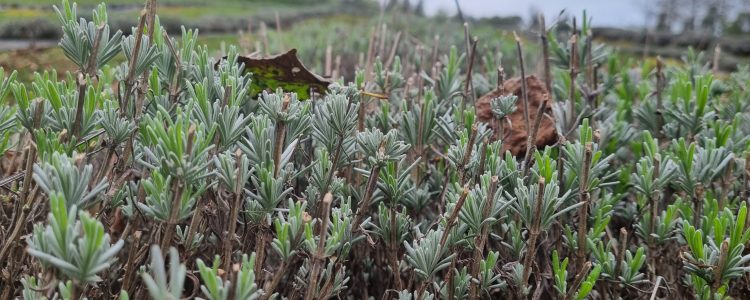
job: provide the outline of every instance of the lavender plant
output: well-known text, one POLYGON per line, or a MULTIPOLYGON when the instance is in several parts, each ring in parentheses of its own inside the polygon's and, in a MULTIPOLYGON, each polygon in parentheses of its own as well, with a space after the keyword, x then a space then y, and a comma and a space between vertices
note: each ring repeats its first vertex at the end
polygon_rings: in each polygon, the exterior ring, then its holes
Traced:
POLYGON ((539 85, 522 84, 520 91, 504 90, 504 71, 489 75, 507 62, 476 51, 487 48, 464 27, 465 52, 435 40, 434 52, 426 56, 424 47, 399 47, 399 43, 416 43, 420 38, 389 32, 389 26, 375 28, 369 50, 353 78, 339 77, 324 92, 299 94, 283 90, 279 81, 269 90, 255 91, 261 70, 238 63, 242 49, 230 46, 220 56, 197 42, 198 30, 166 31, 156 14, 156 1, 150 0, 130 34, 110 33, 106 6, 96 6, 91 21, 78 17, 77 6, 64 0, 56 11, 62 24, 61 50, 77 69, 67 73, 52 70, 34 75, 30 83, 19 82, 15 71, 0 71, 0 99, 11 98, 13 105, 0 108, 0 143, 3 177, 0 181, 0 298, 55 299, 171 299, 197 297, 212 299, 548 299, 656 299, 741 297, 748 290, 747 215, 749 107, 745 105, 747 68, 727 77, 711 75, 698 54, 691 54, 683 65, 644 64, 642 72, 629 72, 630 62, 594 41, 587 18, 580 32, 544 28, 542 63, 547 66, 539 85), (516 141, 535 141, 529 125, 538 124, 557 141, 517 148, 516 141), (534 107, 540 112, 536 121, 510 122, 534 107), (474 97, 494 89, 487 79, 500 81, 490 100, 474 97))

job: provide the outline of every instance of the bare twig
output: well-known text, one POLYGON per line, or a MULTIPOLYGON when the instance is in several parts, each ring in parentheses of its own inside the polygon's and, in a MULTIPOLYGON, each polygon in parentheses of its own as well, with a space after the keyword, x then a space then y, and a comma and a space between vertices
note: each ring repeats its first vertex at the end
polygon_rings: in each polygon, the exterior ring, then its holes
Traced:
POLYGON ((386 61, 385 65, 386 69, 391 67, 396 55, 400 44, 402 33, 403 32, 399 31, 396 34, 395 38, 388 57, 386 61))
POLYGON ((548 92, 551 96, 552 91, 551 82, 552 81, 550 64, 549 53, 549 45, 547 35, 547 31, 545 23, 545 19, 544 15, 539 15, 540 27, 540 38, 542 46, 542 52, 544 71, 544 76, 545 86, 548 92))
POLYGON ((319 235, 320 236, 316 250, 312 257, 312 265, 309 280, 308 288, 304 299, 309 300, 315 299, 318 281, 322 266, 325 260, 325 246, 327 235, 327 230, 330 220, 330 207, 334 196, 330 193, 326 193, 322 201, 323 213, 321 228, 319 235))
MULTIPOLYGON (((0 265, 1 267, 8 257, 7 255, 12 246, 16 244, 16 240, 21 233, 27 220, 28 215, 33 203, 31 202, 36 198, 32 193, 32 197, 28 197, 28 192, 31 185, 32 177, 32 169, 37 157, 37 151, 36 146, 33 142, 31 142, 28 149, 23 184, 19 199, 19 201, 23 201, 21 212, 12 231, 3 244, 3 246, 0 250, 0 265)), ((34 129, 39 128, 44 105, 44 102, 38 99, 34 101, 36 105, 34 117, 34 129)), ((28 133, 33 139, 33 132, 28 133)))
POLYGON ((380 165, 376 164, 371 169, 366 187, 362 200, 359 205, 355 214, 355 216, 352 222, 352 232, 358 232, 363 229, 360 226, 363 221, 364 216, 369 210, 370 203, 378 181, 380 170, 380 165))
POLYGON ((574 34, 570 39, 569 44, 570 48, 569 67, 570 75, 569 98, 568 128, 574 128, 576 123, 575 121, 576 111, 575 105, 576 103, 576 84, 575 84, 578 73, 578 65, 577 42, 577 35, 574 34))
POLYGON ((584 151, 584 159, 581 171, 581 176, 579 179, 579 192, 580 202, 583 204, 579 207, 578 214, 578 240, 577 259, 578 257, 577 269, 581 270, 586 260, 586 242, 588 211, 590 196, 588 189, 588 184, 593 147, 592 142, 587 142, 584 151))
POLYGON ((530 126, 529 108, 528 99, 527 87, 524 63, 522 47, 521 40, 515 31, 514 36, 516 42, 519 61, 519 65, 521 74, 522 90, 522 96, 524 107, 524 114, 525 128, 528 130, 530 126))
POLYGON ((461 111, 462 116, 466 107, 466 103, 469 99, 473 102, 473 92, 471 92, 470 88, 472 84, 472 76, 475 54, 478 40, 475 36, 472 40, 471 45, 469 56, 467 71, 464 87, 462 100, 461 105, 461 111))
POLYGON ((532 129, 529 133, 527 137, 527 146, 525 156, 523 163, 523 176, 526 177, 530 169, 532 154, 536 150, 536 145, 537 135, 540 127, 541 121, 544 116, 548 100, 546 98, 539 107, 537 113, 535 117, 534 125, 532 129))
MULTIPOLYGON (((487 223, 483 223, 479 235, 475 237, 475 247, 473 257, 473 263, 471 269, 471 274, 472 278, 479 278, 480 261, 482 260, 485 245, 488 235, 489 227, 487 223)), ((498 181, 499 180, 497 176, 493 176, 491 179, 490 185, 486 201, 482 209, 482 219, 484 220, 488 219, 494 208, 494 196, 498 181)), ((478 299, 478 287, 476 282, 472 281, 470 283, 470 299, 478 299)))
POLYGON ((578 268, 578 272, 576 275, 575 280, 573 284, 568 291, 565 296, 565 299, 571 299, 577 291, 579 286, 580 286, 586 276, 589 272, 591 268, 592 263, 587 261, 579 270, 578 268))
MULTIPOLYGON (((174 227, 176 226, 181 204, 182 195, 185 188, 183 184, 180 180, 175 180, 175 181, 172 187, 173 197, 170 210, 170 214, 165 226, 165 232, 161 242, 161 248, 163 253, 166 253, 169 249, 174 232, 174 227)), ((191 125, 188 131, 186 154, 190 155, 194 142, 196 129, 195 125, 191 125)))
POLYGON ((529 237, 526 252, 524 256, 523 267, 522 280, 520 289, 518 291, 518 298, 521 299, 525 298, 526 292, 528 288, 528 282, 533 266, 533 259, 536 254, 536 249, 537 239, 540 233, 540 229, 542 205, 544 195, 545 183, 544 177, 539 177, 538 186, 537 198, 536 198, 534 214, 531 226, 529 229, 529 237))

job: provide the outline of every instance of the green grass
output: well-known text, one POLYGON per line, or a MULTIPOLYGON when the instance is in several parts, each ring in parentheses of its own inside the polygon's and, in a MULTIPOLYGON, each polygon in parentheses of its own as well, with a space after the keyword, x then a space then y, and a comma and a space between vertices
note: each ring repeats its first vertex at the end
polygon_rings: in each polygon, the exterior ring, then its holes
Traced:
MULTIPOLYGON (((318 10, 322 7, 302 7, 281 2, 269 1, 254 1, 250 2, 234 0, 219 0, 215 1, 190 1, 186 2, 174 1, 159 2, 158 13, 161 18, 175 18, 188 21, 203 18, 207 16, 236 17, 249 17, 253 14, 275 12, 282 14, 295 13, 312 9, 318 10)), ((60 4, 56 2, 40 4, 47 1, 31 1, 40 2, 39 5, 26 3, 17 7, 12 7, 0 10, 0 24, 15 21, 35 19, 46 19, 52 21, 57 21, 57 17, 52 7, 60 4)), ((119 0, 121 1, 106 1, 107 6, 133 4, 133 6, 119 9, 116 15, 110 16, 114 19, 133 18, 139 16, 143 1, 119 0)), ((97 1, 76 1, 79 3, 78 14, 88 15, 97 1)), ((333 7, 326 5, 322 5, 327 9, 333 7)), ((16 0, 7 0, 12 3, 16 0)))

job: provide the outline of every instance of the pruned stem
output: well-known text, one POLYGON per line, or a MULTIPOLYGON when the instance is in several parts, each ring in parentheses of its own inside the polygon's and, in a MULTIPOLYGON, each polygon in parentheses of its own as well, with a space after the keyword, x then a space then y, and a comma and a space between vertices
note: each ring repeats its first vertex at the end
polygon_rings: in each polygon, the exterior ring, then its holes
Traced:
MULTIPOLYGON (((619 244, 619 248, 616 259, 615 264, 615 268, 614 272, 613 277, 618 278, 621 272, 622 266, 624 263, 624 255, 627 250, 628 236, 628 230, 624 227, 620 229, 619 244)), ((614 295, 615 297, 619 296, 620 292, 620 287, 619 283, 615 283, 615 288, 614 295)))
MULTIPOLYGON (((173 197, 171 205, 169 218, 166 223, 165 232, 161 242, 161 249, 163 253, 166 253, 170 247, 172 238, 174 234, 174 228, 177 223, 183 193, 185 188, 182 182, 178 178, 172 186, 173 197)), ((193 124, 188 131, 188 136, 186 152, 189 156, 192 151, 193 144, 195 139, 195 134, 196 128, 193 124)))
POLYGON ((728 258, 729 245, 728 244, 728 239, 725 239, 721 244, 719 261, 715 267, 714 265, 713 271, 714 273, 712 278, 711 287, 712 294, 716 293, 722 285, 723 277, 724 267, 728 258))
POLYGON ((466 103, 469 99, 473 101, 473 93, 474 92, 470 93, 470 88, 472 84, 472 72, 473 68, 476 49, 478 40, 475 36, 471 42, 471 46, 469 55, 467 71, 466 78, 464 86, 463 94, 463 98, 461 104, 461 114, 463 115, 464 111, 466 107, 466 103))
POLYGON ((402 284, 400 272, 399 261, 398 253, 399 249, 398 241, 399 237, 397 236, 398 232, 397 223, 397 212, 392 206, 389 210, 390 218, 391 238, 389 246, 389 253, 391 268, 393 273, 395 289, 398 291, 402 291, 402 284))
MULTIPOLYGON (((239 193, 235 192, 233 201, 231 205, 230 216, 229 216, 227 233, 226 237, 223 241, 224 257, 223 261, 224 265, 224 270, 227 272, 231 272, 231 267, 233 245, 236 229, 237 221, 242 202, 242 192, 240 191, 239 193)), ((263 262, 261 261, 255 263, 262 266, 263 262)), ((258 277, 262 277, 259 273, 255 273, 258 277)), ((260 254, 256 252, 256 255, 261 256, 260 254)), ((260 231, 259 234, 263 234, 260 231)))
POLYGON ((578 65, 577 42, 577 36, 575 33, 570 39, 569 43, 570 48, 569 67, 570 76, 569 97, 569 103, 568 128, 574 128, 576 123, 576 115, 577 115, 575 106, 576 102, 576 80, 578 73, 578 65))
POLYGON ((288 266, 287 262, 282 262, 278 270, 274 274, 271 281, 265 285, 263 289, 265 293, 261 296, 260 300, 268 300, 273 295, 274 291, 279 284, 281 280, 286 273, 288 266))
POLYGON ((544 76, 545 86, 548 92, 551 96, 552 90, 551 84, 552 80, 549 55, 549 45, 547 36, 547 32, 544 15, 539 15, 540 25, 540 38, 542 46, 542 51, 544 71, 544 76))
POLYGON ((514 36, 516 43, 517 47, 517 51, 521 76, 522 97, 524 106, 524 123, 527 130, 530 128, 530 124, 529 109, 527 87, 525 71, 523 55, 521 40, 519 36, 514 32, 514 36))
POLYGON ((360 226, 363 221, 364 216, 366 215, 369 210, 370 203, 378 181, 381 166, 377 164, 372 167, 363 197, 356 211, 354 219, 352 223, 352 232, 358 232, 361 230, 360 226))
POLYGON ((537 239, 540 233, 540 229, 542 205, 544 195, 545 183, 544 177, 540 177, 538 183, 538 190, 535 205, 534 215, 531 226, 529 229, 529 237, 526 252, 524 257, 521 287, 518 292, 519 299, 523 299, 525 297, 528 286, 528 282, 533 266, 533 262, 536 251, 536 247, 537 239))
POLYGON ((588 189, 588 184, 591 160, 592 156, 593 146, 591 142, 585 144, 584 155, 584 159, 581 171, 581 176, 579 179, 579 201, 583 204, 579 207, 578 214, 578 238, 577 242, 578 246, 577 253, 578 262, 577 265, 579 271, 582 268, 586 259, 586 237, 588 230, 587 226, 588 212, 588 208, 590 200, 590 195, 588 189))
MULTIPOLYGON (((29 210, 31 209, 32 203, 35 197, 28 197, 28 192, 30 188, 32 179, 34 162, 36 161, 37 155, 36 145, 31 141, 27 154, 23 183, 21 191, 18 199, 24 203, 19 216, 11 234, 6 238, 0 251, 0 265, 1 267, 8 256, 8 252, 15 243, 16 240, 21 233, 27 218, 29 210)), ((40 126, 41 119, 44 106, 44 102, 40 100, 35 100, 36 104, 34 118, 34 128, 29 128, 29 136, 33 141, 33 131, 40 126)))
POLYGON ((539 107, 536 114, 533 128, 529 133, 527 137, 527 146, 525 156, 523 163, 523 175, 524 177, 528 176, 529 169, 530 169, 532 154, 536 150, 536 145, 537 135, 540 127, 541 121, 544 115, 546 108, 548 100, 546 98, 539 107))
POLYGON ((127 260, 125 266, 125 273, 123 277, 122 289, 131 293, 134 291, 130 288, 133 282, 133 277, 136 273, 137 265, 135 261, 138 250, 140 247, 140 243, 142 235, 142 231, 137 231, 133 233, 133 238, 131 242, 129 249, 127 260))
POLYGON ((460 211, 469 193, 468 184, 466 184, 463 188, 462 192, 454 208, 448 218, 446 223, 446 227, 441 237, 440 244, 440 248, 444 248, 446 244, 451 231, 455 225, 457 219, 460 211))
POLYGON ((327 235, 327 231, 330 220, 330 207, 334 196, 330 193, 326 193, 322 201, 323 214, 320 233, 319 234, 320 236, 316 250, 312 257, 312 263, 308 288, 304 299, 309 300, 315 299, 318 281, 320 272, 325 259, 325 246, 327 235))
POLYGON ((577 274, 576 275, 575 280, 568 291, 565 296, 565 300, 573 298, 573 297, 586 276, 589 272, 591 268, 592 263, 587 261, 579 270, 577 274))
POLYGON ((85 99, 87 85, 84 73, 78 73, 77 79, 78 91, 77 104, 75 118, 73 124, 72 131, 72 135, 77 141, 80 137, 80 133, 82 122, 85 99))
MULTIPOLYGON (((275 128, 275 135, 274 158, 274 177, 278 177, 280 170, 283 166, 280 165, 281 158, 284 148, 284 144, 286 136, 286 123, 282 120, 277 120, 275 128)), ((290 97, 288 93, 283 96, 282 108, 282 112, 286 111, 288 107, 290 102, 290 97)))
POLYGON ((663 71, 663 62, 661 57, 657 57, 656 72, 656 91, 655 91, 657 103, 657 114, 656 118, 657 124, 657 133, 659 136, 663 136, 662 131, 662 127, 664 123, 663 114, 663 90, 664 86, 665 78, 663 71))
MULTIPOLYGON (((480 262, 482 259, 485 245, 489 232, 489 224, 483 223, 480 230, 480 234, 475 237, 475 245, 473 259, 473 263, 471 269, 471 274, 472 278, 480 278, 480 262)), ((494 208, 494 196, 497 184, 499 180, 497 176, 493 176, 491 179, 490 185, 486 201, 482 209, 482 220, 485 220, 489 218, 490 214, 494 208)), ((469 299, 478 299, 478 284, 472 281, 470 287, 470 295, 469 299)))

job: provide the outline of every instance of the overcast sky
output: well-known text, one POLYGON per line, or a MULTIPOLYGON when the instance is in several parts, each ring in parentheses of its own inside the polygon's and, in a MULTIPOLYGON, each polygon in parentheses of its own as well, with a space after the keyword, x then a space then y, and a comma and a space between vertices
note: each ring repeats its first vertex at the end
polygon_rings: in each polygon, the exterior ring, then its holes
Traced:
MULTIPOLYGON (((555 17, 564 9, 568 14, 580 16, 585 8, 588 15, 592 17, 594 26, 611 26, 640 27, 645 25, 645 12, 643 0, 459 0, 463 14, 479 17, 503 16, 516 15, 528 19, 532 11, 540 11, 550 20, 555 17)), ((454 0, 424 0, 426 14, 434 14, 441 10, 455 15, 456 9, 454 0)))

